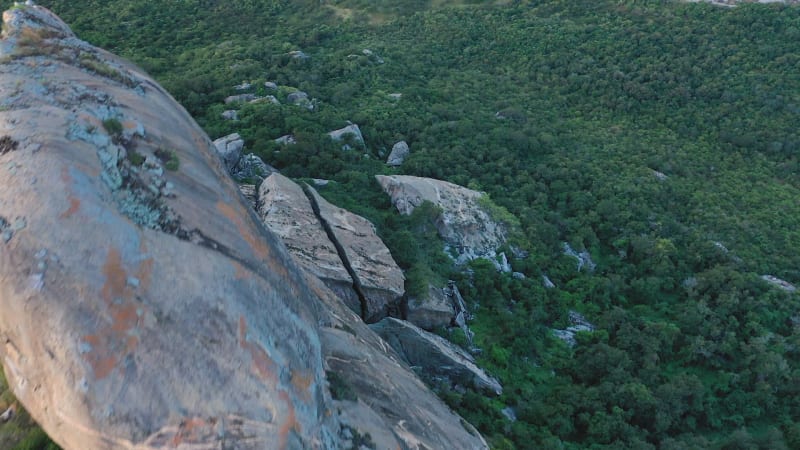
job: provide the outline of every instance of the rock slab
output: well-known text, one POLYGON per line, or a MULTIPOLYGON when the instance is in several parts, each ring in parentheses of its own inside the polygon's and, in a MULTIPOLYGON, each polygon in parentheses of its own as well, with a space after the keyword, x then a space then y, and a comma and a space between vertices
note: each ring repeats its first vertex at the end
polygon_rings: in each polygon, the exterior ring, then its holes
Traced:
POLYGON ((366 219, 330 204, 312 188, 308 187, 309 197, 298 184, 275 172, 263 182, 259 191, 259 214, 267 227, 281 237, 291 253, 302 267, 322 280, 355 312, 363 315, 365 321, 374 322, 388 315, 390 309, 396 308, 404 292, 404 276, 385 245, 376 234, 374 226, 366 219), (326 233, 326 225, 334 236, 326 233))
POLYGON ((391 152, 387 159, 387 165, 395 167, 401 166, 410 153, 409 145, 404 141, 399 141, 393 145, 391 152))
POLYGON ((391 199, 392 203, 401 214, 409 215, 426 200, 441 209, 441 216, 437 223, 438 233, 448 245, 457 255, 457 262, 461 263, 480 257, 494 260, 497 249, 506 242, 508 233, 506 225, 495 221, 487 211, 480 205, 479 200, 483 194, 452 183, 428 178, 402 175, 383 176, 377 174, 376 179, 391 199))
POLYGON ((409 365, 421 367, 423 371, 434 377, 443 377, 452 383, 466 385, 482 391, 490 395, 502 395, 502 387, 498 381, 488 375, 475 364, 473 356, 441 337, 425 331, 408 322, 389 317, 381 321, 369 326, 393 347, 409 365))

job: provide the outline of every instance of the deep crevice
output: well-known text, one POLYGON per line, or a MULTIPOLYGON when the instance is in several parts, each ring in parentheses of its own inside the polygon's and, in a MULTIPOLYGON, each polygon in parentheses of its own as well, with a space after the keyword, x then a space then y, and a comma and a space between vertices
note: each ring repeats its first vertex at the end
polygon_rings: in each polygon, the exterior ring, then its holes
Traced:
POLYGON ((302 188, 311 205, 313 211, 316 217, 319 221, 328 238, 334 245, 340 260, 353 281, 352 286, 360 302, 360 315, 363 321, 367 321, 368 304, 359 278, 351 264, 346 254, 344 247, 340 243, 327 220, 323 218, 319 205, 311 189, 307 184, 303 183, 302 188))

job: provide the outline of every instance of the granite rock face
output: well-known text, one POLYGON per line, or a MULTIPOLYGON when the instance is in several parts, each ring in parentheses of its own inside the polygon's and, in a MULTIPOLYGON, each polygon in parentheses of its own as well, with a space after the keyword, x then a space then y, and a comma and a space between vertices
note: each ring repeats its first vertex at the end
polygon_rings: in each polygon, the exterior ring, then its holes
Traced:
POLYGON ((17 171, 0 171, 0 216, 9 218, 15 233, 0 248, 0 357, 15 394, 56 441, 66 449, 115 448, 162 448, 179 444, 208 448, 228 442, 235 448, 325 447, 334 443, 338 431, 335 417, 325 417, 330 404, 326 388, 323 356, 316 325, 312 292, 277 239, 263 230, 255 216, 248 213, 206 135, 160 86, 133 65, 76 39, 56 16, 39 6, 23 6, 4 13, 0 91, 19 93, 2 99, 0 134, 18 145, 1 156, 3 166, 14 165, 17 171), (21 36, 39 36, 34 46, 21 36), (91 67, 106 66, 102 76, 91 67))
POLYGON ((232 171, 240 159, 244 145, 244 141, 238 133, 232 133, 232 134, 222 137, 214 141, 213 143, 218 153, 222 159, 228 171, 232 171))
POLYGON ((391 152, 387 159, 386 165, 397 167, 401 166, 410 153, 409 145, 404 141, 399 141, 393 145, 391 152))
POLYGON ((282 240, 290 253, 300 266, 321 280, 340 297, 345 299, 348 306, 355 312, 360 312, 361 305, 353 292, 353 281, 341 261, 335 245, 328 239, 320 222, 302 188, 291 180, 275 172, 263 181, 259 189, 258 198, 258 214, 265 226, 282 240))
POLYGON ((442 377, 454 384, 460 384, 467 385, 491 395, 501 395, 502 387, 497 380, 489 376, 475 364, 474 358, 465 351, 439 336, 425 331, 408 322, 389 317, 369 326, 393 347, 409 365, 419 367, 431 377, 442 377))
POLYGON ((456 310, 446 288, 440 288, 429 284, 427 293, 423 295, 414 297, 409 296, 406 308, 406 320, 421 328, 429 331, 448 326, 453 322, 456 314, 456 310))
POLYGON ((21 5, 5 13, 0 50, 0 92, 13 93, 0 99, 0 165, 0 206, 0 361, 16 397, 64 450, 103 449, 314 449, 341 448, 345 426, 363 433, 374 428, 388 448, 488 448, 482 438, 422 385, 405 364, 323 285, 298 267, 280 240, 264 228, 256 214, 247 207, 208 138, 186 112, 159 85, 133 65, 77 39, 60 19, 42 7, 21 5), (348 384, 359 402, 330 397, 331 380, 348 384))
MULTIPOLYGON (((330 132, 327 134, 335 141, 343 141, 349 138, 352 139, 352 142, 358 145, 365 145, 365 142, 359 126, 351 123, 344 127, 330 132)), ((348 150, 351 148, 346 143, 343 149, 348 150)))
POLYGON ((390 309, 395 308, 404 292, 404 277, 387 248, 377 235, 373 225, 367 220, 329 203, 310 187, 304 192, 302 187, 280 174, 273 174, 262 183, 259 193, 259 214, 267 227, 283 239, 291 253, 304 268, 322 280, 355 312, 363 315, 365 321, 374 322, 388 315, 390 309))
POLYGON ((479 200, 483 194, 452 183, 428 178, 400 175, 385 176, 377 174, 376 179, 391 199, 392 203, 402 215, 410 215, 415 208, 427 200, 442 210, 437 226, 438 233, 452 250, 457 254, 457 259, 459 263, 481 257, 494 260, 496 250, 506 242, 508 231, 506 225, 495 221, 485 209, 480 205, 479 200))

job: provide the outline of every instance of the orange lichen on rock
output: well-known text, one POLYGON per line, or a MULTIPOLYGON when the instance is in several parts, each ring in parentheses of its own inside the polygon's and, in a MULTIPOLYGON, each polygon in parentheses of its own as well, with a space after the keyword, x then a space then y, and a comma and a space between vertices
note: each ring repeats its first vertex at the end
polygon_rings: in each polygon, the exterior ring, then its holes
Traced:
POLYGON ((110 248, 103 268, 103 272, 106 278, 106 282, 103 286, 101 295, 107 306, 117 298, 121 298, 125 295, 127 275, 122 265, 121 256, 117 248, 110 248))
POLYGON ((241 316, 239 322, 239 341, 240 347, 249 353, 253 362, 253 369, 255 373, 271 387, 274 388, 277 386, 278 380, 277 376, 278 370, 277 364, 261 346, 256 343, 247 341, 247 326, 245 318, 241 316))
MULTIPOLYGON (((100 293, 107 310, 111 322, 99 327, 96 334, 84 336, 83 341, 91 347, 90 351, 86 352, 85 359, 90 363, 96 379, 103 379, 110 374, 122 358, 134 351, 139 342, 136 331, 140 324, 140 318, 144 312, 144 305, 135 300, 134 289, 128 285, 128 277, 119 252, 116 248, 110 247, 102 270, 106 280, 100 293)), ((140 263, 136 273, 140 278, 140 285, 145 287, 149 285, 153 264, 153 260, 149 258, 140 263)))
POLYGON ((293 387, 295 391, 304 401, 309 402, 311 399, 310 385, 311 386, 313 382, 313 376, 309 374, 302 373, 298 371, 293 371, 291 375, 291 382, 293 387))
POLYGON ((291 401, 290 395, 284 391, 280 391, 279 396, 282 401, 286 403, 288 412, 286 420, 280 424, 278 437, 279 435, 280 448, 287 448, 289 433, 293 431, 300 433, 302 429, 296 417, 294 406, 291 401))
POLYGON ((106 344, 104 336, 94 335, 89 335, 82 338, 85 343, 91 346, 92 350, 85 355, 86 360, 91 366, 96 379, 102 379, 108 376, 115 367, 118 361, 116 357, 107 355, 108 349, 105 348, 106 344))
POLYGON ((68 209, 58 217, 62 219, 68 218, 75 214, 79 210, 80 206, 80 200, 76 198, 70 196, 69 199, 70 205, 68 209))

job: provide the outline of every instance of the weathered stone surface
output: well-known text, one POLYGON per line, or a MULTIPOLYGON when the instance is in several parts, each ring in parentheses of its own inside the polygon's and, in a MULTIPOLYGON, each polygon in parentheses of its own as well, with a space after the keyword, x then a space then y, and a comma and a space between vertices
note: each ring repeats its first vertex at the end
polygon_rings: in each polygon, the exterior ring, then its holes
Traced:
POLYGON ((296 92, 289 93, 286 98, 287 102, 288 102, 296 106, 304 108, 309 110, 313 110, 315 106, 315 99, 310 99, 307 93, 302 91, 294 91, 296 92))
POLYGON ((322 280, 354 311, 363 315, 366 321, 376 321, 387 315, 390 308, 397 304, 404 291, 404 276, 392 258, 387 248, 377 236, 371 223, 365 219, 330 204, 309 188, 318 206, 322 219, 328 223, 344 253, 345 261, 328 235, 319 216, 315 214, 312 205, 300 186, 280 174, 273 174, 263 182, 259 191, 259 214, 267 227, 281 237, 291 253, 304 268, 322 280), (353 275, 360 281, 355 289, 353 275), (364 306, 359 295, 359 289, 363 296, 364 306), (353 269, 353 274, 348 271, 348 265, 353 269))
POLYGON ((255 207, 257 204, 257 198, 258 192, 256 186, 251 184, 239 184, 239 189, 242 194, 248 202, 250 206, 255 207))
POLYGON ((404 293, 404 274, 392 257, 388 248, 377 235, 374 225, 366 219, 329 203, 314 190, 309 188, 318 205, 322 219, 330 226, 338 243, 344 250, 346 259, 345 263, 351 265, 366 301, 364 318, 368 323, 376 321, 388 315, 390 309, 397 308, 400 300, 404 293))
POLYGON ((390 347, 364 324, 351 312, 342 310, 343 306, 335 299, 327 299, 334 320, 329 326, 322 329, 321 336, 327 365, 341 377, 338 386, 352 392, 354 400, 339 399, 334 402, 342 426, 351 426, 359 430, 362 435, 369 432, 377 449, 488 449, 488 445, 473 427, 447 410, 439 399, 435 397, 411 371, 406 362, 390 347))
POLYGON ((234 120, 232 121, 238 120, 238 111, 236 110, 227 110, 222 113, 221 112, 221 117, 226 120, 234 120))
POLYGON ((334 245, 327 237, 318 218, 314 212, 308 199, 300 186, 282 175, 275 173, 265 179, 259 188, 258 201, 258 214, 264 224, 283 241, 290 253, 301 267, 321 280, 340 297, 345 299, 348 306, 354 311, 360 312, 360 303, 352 288, 353 281, 343 265, 334 245))
POLYGON ((405 141, 401 141, 394 144, 392 148, 391 152, 387 160, 387 165, 396 167, 402 165, 404 161, 408 156, 410 154, 410 150, 408 145, 405 141))
POLYGON ((278 239, 265 231, 254 214, 248 212, 207 137, 186 112, 158 85, 133 65, 70 37, 63 22, 42 7, 24 6, 5 12, 0 71, 0 92, 19 92, 1 99, 0 135, 19 143, 17 150, 0 155, 0 163, 19 166, 16 174, 0 170, 0 213, 17 231, 0 249, 0 359, 13 391, 39 423, 65 449, 151 449, 175 447, 252 449, 334 446, 338 427, 329 409, 315 298, 278 239), (103 119, 146 130, 146 138, 136 133, 129 144, 104 130, 103 119), (110 78, 80 67, 89 57, 119 73, 110 78), (25 49, 15 38, 39 27, 43 41, 25 49), (134 150, 148 162, 131 158, 134 150))
POLYGON ((257 98, 255 94, 248 93, 246 94, 241 94, 229 96, 224 99, 224 104, 240 103, 249 102, 257 98))
POLYGON ((219 155, 222 159, 229 172, 235 167, 239 160, 244 146, 244 141, 238 133, 232 133, 232 134, 222 137, 214 141, 213 143, 219 155))
POLYGON ((484 194, 447 182, 428 178, 400 175, 387 176, 377 175, 376 178, 383 189, 391 198, 393 204, 401 214, 409 215, 426 200, 442 209, 441 217, 437 224, 438 233, 457 254, 457 261, 460 263, 480 257, 488 258, 494 260, 496 250, 506 242, 508 232, 506 226, 493 220, 489 214, 479 203, 479 198, 484 194))
POLYGON ((502 388, 497 380, 489 376, 474 363, 474 358, 468 353, 441 337, 425 331, 408 322, 389 317, 369 326, 376 332, 410 365, 421 367, 426 374, 433 377, 444 377, 454 384, 468 385, 492 395, 498 395, 502 394, 502 388))
POLYGON ((0 139, 8 135, 0 155, 0 165, 15 164, 17 171, 0 170, 0 227, 13 233, 0 247, 0 358, 12 390, 39 423, 66 450, 103 449, 322 449, 342 447, 341 423, 363 434, 366 428, 375 429, 388 448, 488 448, 485 442, 421 384, 396 355, 316 279, 299 269, 282 244, 245 205, 207 137, 181 107, 147 75, 125 61, 74 38, 66 25, 42 7, 24 6, 5 13, 0 52, 0 92, 18 92, 0 99, 0 139), (349 385, 361 402, 331 399, 325 370, 349 385), (101 122, 114 117, 126 129, 144 129, 127 140, 107 134, 101 122), (84 58, 94 58, 119 73, 109 78, 79 66, 84 58), (44 27, 39 46, 20 49, 17 36, 44 27))
MULTIPOLYGON (((342 128, 329 132, 328 135, 335 141, 341 141, 346 139, 350 137, 354 143, 358 144, 363 145, 365 144, 363 136, 358 125, 356 124, 350 124, 342 128)), ((349 151, 350 147, 346 145, 342 148, 349 151)))
POLYGON ((453 302, 446 292, 446 288, 439 288, 429 284, 427 295, 412 297, 410 295, 407 303, 406 320, 419 327, 429 331, 448 326, 453 322, 456 312, 453 302))

